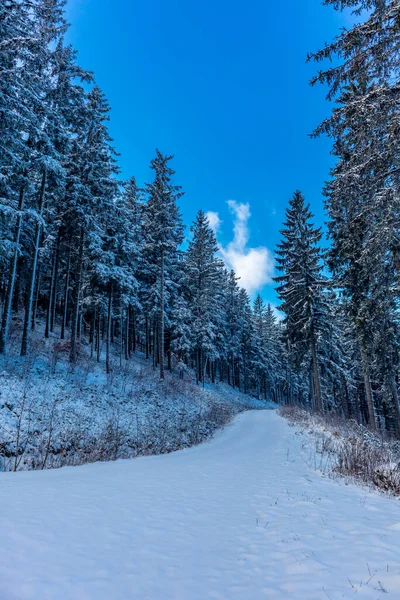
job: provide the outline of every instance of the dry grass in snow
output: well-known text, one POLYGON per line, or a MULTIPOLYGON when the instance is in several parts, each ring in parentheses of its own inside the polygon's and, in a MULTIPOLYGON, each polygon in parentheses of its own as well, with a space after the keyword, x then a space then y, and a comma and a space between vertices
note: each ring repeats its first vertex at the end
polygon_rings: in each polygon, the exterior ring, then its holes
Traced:
POLYGON ((377 488, 382 491, 396 495, 400 495, 400 441, 387 439, 377 432, 373 432, 353 421, 347 421, 335 415, 321 415, 312 414, 305 410, 294 406, 282 406, 279 411, 287 420, 301 432, 306 432, 313 435, 307 438, 303 447, 305 460, 315 468, 331 476, 341 475, 349 478, 353 481, 377 488))

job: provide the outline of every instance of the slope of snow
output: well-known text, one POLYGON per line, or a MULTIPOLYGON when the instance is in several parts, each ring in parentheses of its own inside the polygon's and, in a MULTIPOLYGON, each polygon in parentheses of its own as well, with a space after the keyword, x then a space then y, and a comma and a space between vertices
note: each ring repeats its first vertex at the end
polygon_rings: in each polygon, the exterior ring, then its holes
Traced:
POLYGON ((210 442, 172 454, 38 472, 5 473, 0 476, 0 599, 7 600, 283 600, 359 599, 400 598, 400 501, 330 480, 310 470, 302 458, 300 437, 273 411, 252 411, 243 414, 210 442))
POLYGON ((132 458, 140 455, 159 454, 191 446, 205 440, 242 410, 271 407, 271 403, 256 400, 222 383, 207 384, 206 389, 196 385, 189 370, 181 381, 175 372, 167 372, 164 383, 159 381, 158 374, 140 352, 120 366, 114 363, 113 372, 107 377, 103 369, 83 351, 80 362, 72 370, 65 356, 52 366, 52 354, 50 346, 33 359, 19 359, 12 355, 0 358, 0 471, 13 470, 16 464, 19 470, 40 469, 43 464, 48 468, 121 458, 132 458))

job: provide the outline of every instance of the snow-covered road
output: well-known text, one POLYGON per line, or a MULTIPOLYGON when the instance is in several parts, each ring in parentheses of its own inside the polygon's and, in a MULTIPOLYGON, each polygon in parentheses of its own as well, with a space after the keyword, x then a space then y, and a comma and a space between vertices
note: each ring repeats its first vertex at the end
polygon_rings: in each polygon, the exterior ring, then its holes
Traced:
POLYGON ((302 439, 273 411, 252 411, 239 416, 235 422, 211 441, 198 447, 168 455, 40 472, 7 473, 0 476, 0 600, 10 600, 313 600, 400 598, 400 501, 326 479, 309 469, 300 453, 302 439))

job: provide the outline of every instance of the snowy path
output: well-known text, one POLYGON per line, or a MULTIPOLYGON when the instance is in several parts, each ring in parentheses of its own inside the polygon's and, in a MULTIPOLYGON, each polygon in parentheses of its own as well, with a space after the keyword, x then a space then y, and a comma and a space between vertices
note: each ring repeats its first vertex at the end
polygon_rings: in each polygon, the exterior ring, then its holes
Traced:
POLYGON ((325 479, 308 468, 299 453, 302 438, 271 410, 245 413, 212 441, 201 446, 169 455, 41 472, 0 474, 0 600, 315 600, 400 598, 400 501, 368 493, 361 489, 325 479))

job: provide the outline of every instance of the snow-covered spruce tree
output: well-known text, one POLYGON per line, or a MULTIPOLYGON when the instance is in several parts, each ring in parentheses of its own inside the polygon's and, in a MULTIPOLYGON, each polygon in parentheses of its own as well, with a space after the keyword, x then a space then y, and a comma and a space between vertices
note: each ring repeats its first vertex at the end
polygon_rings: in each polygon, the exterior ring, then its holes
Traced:
POLYGON ((219 313, 222 309, 221 304, 221 288, 223 273, 223 263, 217 256, 218 247, 216 237, 209 224, 207 217, 204 212, 200 210, 191 228, 192 238, 184 258, 185 286, 185 293, 190 311, 192 316, 191 333, 194 345, 193 350, 196 362, 196 381, 204 383, 204 375, 208 362, 212 363, 217 357, 217 351, 216 344, 219 313))
POLYGON ((52 101, 57 109, 59 127, 62 133, 58 147, 64 172, 64 186, 51 186, 48 193, 56 197, 52 201, 54 210, 46 230, 43 244, 44 276, 44 292, 47 297, 46 322, 45 334, 46 338, 54 329, 57 305, 62 303, 61 326, 61 339, 65 339, 65 333, 69 311, 69 303, 73 250, 75 238, 76 213, 69 203, 74 186, 78 182, 74 153, 79 152, 79 145, 75 142, 82 139, 87 127, 86 93, 82 86, 82 82, 91 83, 93 78, 90 73, 80 68, 76 61, 76 53, 71 46, 65 46, 61 38, 52 56, 54 88, 52 94, 52 101))
POLYGON ((364 21, 356 24, 349 30, 344 29, 332 43, 309 57, 319 62, 334 58, 334 65, 318 73, 311 83, 321 82, 328 85, 328 99, 338 102, 331 115, 316 130, 314 135, 327 134, 334 139, 333 152, 339 160, 332 173, 332 179, 326 187, 326 204, 330 220, 329 231, 332 242, 330 260, 334 275, 339 281, 346 299, 346 310, 356 333, 361 359, 364 382, 364 394, 368 408, 368 422, 373 427, 378 417, 383 422, 382 409, 389 405, 392 416, 398 414, 399 406, 397 397, 398 353, 396 336, 388 335, 385 339, 385 356, 375 345, 374 340, 379 339, 383 324, 388 324, 398 319, 397 308, 391 308, 395 281, 399 282, 400 264, 400 249, 399 236, 400 226, 398 106, 400 96, 398 61, 399 52, 400 6, 393 0, 327 0, 326 4, 332 4, 338 11, 351 7, 364 21), (387 385, 387 356, 391 356, 392 383, 387 385))
POLYGON ((253 372, 254 348, 255 344, 254 337, 254 327, 251 306, 248 294, 243 288, 240 288, 238 298, 238 323, 239 331, 240 351, 238 359, 238 388, 246 394, 254 388, 253 379, 253 372))
POLYGON ((372 365, 373 389, 376 400, 378 414, 380 418, 380 426, 400 437, 400 413, 397 376, 399 369, 399 326, 397 306, 397 298, 393 295, 382 292, 386 286, 381 286, 378 300, 371 303, 371 316, 374 320, 372 346, 374 361, 372 365))
POLYGON ((43 130, 44 119, 49 116, 45 100, 48 80, 42 73, 46 67, 42 41, 36 17, 37 3, 6 1, 0 9, 0 43, 1 47, 0 68, 0 131, 1 211, 9 222, 7 233, 10 237, 4 245, 9 258, 0 336, 0 353, 6 352, 13 299, 17 280, 18 259, 21 255, 21 244, 24 220, 29 209, 28 196, 35 191, 35 172, 48 144, 47 132, 43 130))
POLYGON ((32 177, 38 179, 36 198, 31 204, 30 221, 34 216, 33 233, 30 243, 32 247, 27 253, 31 258, 30 270, 27 276, 27 285, 24 322, 21 346, 21 357, 28 353, 28 339, 31 327, 35 288, 37 276, 39 257, 39 248, 42 236, 43 224, 53 218, 56 211, 53 202, 58 200, 64 185, 64 170, 62 166, 63 155, 68 145, 69 137, 63 118, 58 110, 61 100, 57 88, 58 84, 56 70, 57 63, 53 47, 56 43, 61 41, 67 26, 64 17, 64 0, 39 0, 35 8, 34 16, 38 26, 39 43, 34 59, 42 87, 42 98, 43 109, 41 115, 41 126, 42 136, 38 143, 40 147, 32 177), (48 193, 49 188, 54 192, 48 193))
POLYGON ((275 314, 270 304, 268 303, 265 310, 264 317, 264 331, 265 367, 266 390, 271 399, 278 403, 281 402, 282 385, 284 380, 284 361, 283 352, 282 333, 275 314))
POLYGON ((136 350, 137 319, 140 309, 140 288, 143 283, 144 264, 143 247, 144 240, 143 235, 144 203, 143 204, 142 190, 137 186, 136 178, 132 176, 124 185, 124 195, 125 215, 127 231, 127 239, 126 244, 128 249, 129 247, 127 258, 131 273, 134 277, 136 281, 136 289, 135 293, 131 298, 126 308, 125 329, 125 358, 128 359, 132 351, 136 350))
MULTIPOLYGON (((362 192, 359 186, 341 190, 338 185, 329 197, 332 219, 329 224, 329 230, 333 242, 329 254, 329 262, 334 276, 346 300, 345 305, 347 315, 353 326, 361 362, 364 382, 364 397, 369 410, 367 419, 371 426, 375 423, 378 398, 375 393, 376 384, 382 389, 382 381, 378 384, 379 378, 373 374, 374 366, 385 360, 385 356, 374 342, 379 336, 382 329, 382 322, 388 323, 398 319, 396 303, 397 290, 395 272, 393 266, 392 254, 387 251, 373 256, 365 250, 365 242, 371 229, 370 220, 362 208, 364 199, 368 200, 370 192, 365 188, 362 192), (342 217, 336 218, 340 212, 342 217)), ((393 358, 397 353, 397 344, 394 336, 389 336, 386 341, 391 340, 392 348, 389 352, 392 356, 393 374, 393 382, 397 379, 396 362, 393 358)), ((385 402, 394 402, 394 395, 390 391, 385 402)), ((327 187, 329 195, 332 188, 330 183, 327 187)), ((398 403, 393 408, 397 413, 398 403)))
POLYGON ((247 292, 239 286, 240 280, 232 269, 230 272, 225 271, 224 300, 225 313, 223 321, 223 343, 221 347, 221 362, 223 378, 231 385, 247 392, 260 394, 259 383, 265 380, 265 363, 259 364, 256 358, 257 346, 257 333, 249 298, 247 292), (263 370, 257 372, 257 367, 263 370))
POLYGON ((233 270, 225 271, 225 296, 224 301, 226 326, 224 339, 225 345, 225 367, 228 384, 235 388, 238 382, 237 363, 237 358, 240 354, 240 348, 239 313, 239 293, 240 289, 238 285, 238 278, 233 270))
MULTIPOLYGON (((54 324, 56 302, 51 302, 56 289, 58 258, 62 259, 62 217, 65 192, 66 157, 71 139, 77 136, 78 124, 82 122, 82 103, 77 100, 85 95, 77 82, 79 78, 87 80, 91 78, 76 66, 73 49, 63 47, 63 35, 66 29, 63 0, 37 0, 33 2, 9 2, 4 5, 4 21, 16 25, 13 38, 6 41, 0 57, 8 62, 5 77, 0 77, 7 93, 0 93, 3 102, 1 144, 6 151, 0 162, 5 176, 0 178, 2 183, 1 220, 8 219, 7 234, 3 228, 4 265, 2 288, 4 301, 3 322, 0 338, 0 344, 5 350, 12 307, 16 310, 21 306, 20 297, 25 300, 25 314, 21 350, 22 355, 27 354, 29 331, 35 324, 37 307, 40 300, 48 303, 46 331, 54 324), (10 119, 12 135, 7 141, 6 119, 10 119), (13 84, 9 86, 8 77, 12 78, 13 84), (10 52, 2 52, 7 47, 10 52)), ((2 27, 1 31, 7 38, 7 29, 2 27)))
POLYGON ((254 348, 253 357, 253 366, 255 377, 257 396, 262 392, 265 398, 269 396, 275 401, 280 402, 283 391, 284 381, 285 361, 283 355, 283 347, 282 332, 275 315, 273 309, 269 303, 266 306, 259 294, 254 300, 253 307, 254 348))
POLYGON ((254 350, 253 367, 255 372, 256 388, 257 397, 260 397, 261 390, 263 389, 266 395, 266 382, 265 378, 267 361, 267 354, 268 350, 266 346, 266 307, 260 295, 258 294, 254 301, 253 306, 254 345, 254 350))
POLYGON ((1 298, 4 303, 3 322, 1 329, 1 351, 4 352, 7 338, 11 307, 10 288, 8 276, 11 280, 11 285, 15 287, 15 277, 12 272, 15 267, 19 249, 20 230, 22 225, 19 221, 18 206, 21 202, 18 193, 19 186, 20 164, 25 153, 25 140, 22 130, 22 124, 25 116, 29 116, 29 112, 21 102, 24 93, 25 83, 24 63, 27 59, 33 42, 31 34, 31 25, 27 3, 7 0, 0 5, 0 171, 0 193, 1 275, 1 298))
POLYGON ((192 329, 193 317, 192 312, 182 290, 185 280, 181 280, 181 293, 179 293, 171 309, 172 336, 171 343, 171 351, 176 355, 179 372, 181 377, 189 364, 191 355, 195 344, 195 340, 192 329))
MULTIPOLYGON (((88 249, 89 263, 87 269, 87 276, 90 282, 87 299, 82 302, 89 311, 90 319, 93 324, 92 331, 93 336, 96 320, 102 316, 104 303, 96 301, 93 306, 93 291, 97 289, 99 299, 107 297, 106 322, 106 372, 109 373, 111 369, 110 347, 111 343, 111 330, 114 319, 118 320, 120 337, 123 341, 127 329, 125 325, 129 307, 138 308, 137 291, 138 284, 135 276, 138 262, 139 248, 134 233, 134 224, 131 220, 131 215, 122 195, 115 198, 110 197, 109 209, 102 212, 103 221, 100 236, 94 238, 94 244, 90 243, 91 236, 89 233, 89 244, 88 249)), ((129 337, 124 340, 125 347, 129 342, 129 337)))
POLYGON ((399 19, 400 9, 396 0, 327 0, 325 4, 332 4, 336 10, 351 8, 360 16, 365 16, 365 21, 355 24, 351 29, 343 29, 333 42, 308 58, 320 62, 334 59, 335 66, 319 71, 311 83, 321 82, 328 85, 328 99, 338 102, 331 115, 316 129, 315 136, 325 132, 335 140, 334 151, 341 163, 340 181, 334 181, 334 185, 348 188, 368 180, 368 194, 363 194, 362 209, 370 225, 364 243, 364 252, 376 256, 381 254, 379 246, 392 253, 398 279, 400 271, 399 214, 399 179, 400 175, 398 123, 398 105, 400 97, 398 58, 400 49, 399 34, 400 28, 399 19))
POLYGON ((325 295, 326 301, 326 326, 321 337, 319 357, 322 389, 326 402, 327 409, 342 413, 345 417, 358 418, 354 405, 354 392, 356 383, 360 378, 361 373, 358 347, 355 349, 353 334, 344 310, 343 302, 340 302, 336 294, 331 290, 325 295))
POLYGON ((102 246, 104 229, 102 225, 112 209, 113 200, 117 192, 118 183, 115 177, 117 170, 115 159, 115 152, 111 145, 106 123, 108 119, 109 107, 101 90, 96 86, 88 94, 85 109, 85 126, 78 137, 73 141, 69 164, 66 200, 68 204, 68 225, 71 230, 72 247, 75 251, 72 264, 73 284, 70 361, 75 362, 79 334, 81 290, 87 264, 86 256, 102 246))
POLYGON ((286 221, 281 232, 283 240, 278 244, 276 251, 277 270, 282 274, 274 279, 278 284, 277 290, 281 303, 280 309, 284 312, 285 333, 291 356, 297 368, 304 368, 304 359, 310 354, 312 362, 313 372, 312 385, 316 409, 322 413, 323 406, 318 355, 320 338, 326 326, 326 305, 325 294, 327 283, 322 271, 321 249, 318 245, 322 235, 321 230, 314 227, 311 221, 313 216, 301 193, 296 191, 286 212, 286 221))
POLYGON ((148 200, 144 215, 144 252, 148 262, 149 288, 149 295, 152 303, 154 323, 154 331, 159 333, 153 339, 154 348, 157 340, 160 371, 160 379, 164 380, 165 321, 168 299, 166 295, 176 276, 178 257, 178 249, 183 240, 183 226, 177 203, 182 194, 181 188, 173 184, 172 179, 174 172, 169 165, 172 156, 162 154, 157 149, 156 156, 151 162, 151 167, 154 172, 154 181, 147 184, 148 200))

